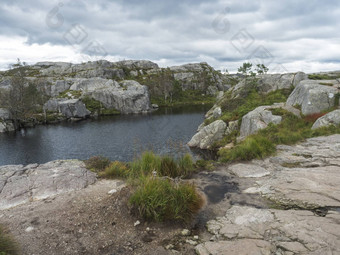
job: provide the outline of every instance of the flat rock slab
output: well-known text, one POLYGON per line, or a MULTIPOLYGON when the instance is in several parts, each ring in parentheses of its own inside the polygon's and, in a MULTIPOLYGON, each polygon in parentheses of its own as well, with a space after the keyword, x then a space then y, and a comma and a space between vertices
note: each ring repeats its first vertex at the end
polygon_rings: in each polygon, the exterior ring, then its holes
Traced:
POLYGON ((85 168, 85 164, 81 161, 77 160, 58 160, 39 165, 37 164, 26 165, 28 166, 18 165, 9 165, 0 167, 0 210, 10 208, 25 203, 36 200, 40 200, 70 191, 82 189, 96 182, 96 175, 85 168))
POLYGON ((262 177, 266 176, 270 174, 270 171, 260 166, 259 166, 252 164, 253 165, 245 164, 237 164, 230 166, 228 169, 233 172, 236 176, 240 177, 244 177, 253 178, 262 177))
POLYGON ((239 255, 252 254, 336 254, 340 254, 340 212, 336 211, 329 211, 325 217, 318 216, 309 211, 264 209, 258 209, 246 206, 234 206, 226 212, 225 216, 208 222, 207 227, 209 232, 214 235, 212 241, 206 242, 196 246, 196 252, 201 255, 212 254, 210 255, 219 254, 239 255))

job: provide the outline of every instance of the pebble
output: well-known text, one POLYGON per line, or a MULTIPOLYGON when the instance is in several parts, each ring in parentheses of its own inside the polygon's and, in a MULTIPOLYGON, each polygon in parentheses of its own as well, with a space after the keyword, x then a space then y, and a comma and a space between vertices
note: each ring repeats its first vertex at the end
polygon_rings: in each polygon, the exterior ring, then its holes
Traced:
POLYGON ((183 229, 181 232, 181 233, 183 236, 187 236, 190 235, 190 231, 187 229, 183 229))
POLYGON ((109 195, 116 193, 117 191, 117 189, 113 189, 109 191, 108 194, 111 194, 109 195))
POLYGON ((140 225, 140 221, 138 219, 134 224, 135 227, 139 225, 140 225))
POLYGON ((29 228, 28 226, 25 230, 25 232, 30 232, 34 230, 34 229, 31 225, 29 228))
POLYGON ((198 244, 197 241, 192 240, 188 239, 187 238, 186 243, 187 243, 194 246, 198 244))

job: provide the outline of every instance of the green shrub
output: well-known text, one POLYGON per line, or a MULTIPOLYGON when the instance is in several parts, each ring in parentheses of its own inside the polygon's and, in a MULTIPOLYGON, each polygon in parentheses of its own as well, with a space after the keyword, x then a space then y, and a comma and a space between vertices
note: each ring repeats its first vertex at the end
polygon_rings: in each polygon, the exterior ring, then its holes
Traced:
POLYGON ((19 254, 19 250, 18 245, 11 235, 10 235, 4 230, 2 226, 0 226, 0 255, 14 255, 19 254))
POLYGON ((186 183, 180 184, 176 184, 169 180, 149 177, 141 178, 140 184, 136 191, 130 198, 130 202, 138 212, 140 216, 147 220, 164 221, 170 220, 183 221, 189 221, 195 213, 201 208, 203 201, 201 197, 197 192, 194 185, 186 183))
POLYGON ((192 157, 189 153, 186 153, 185 155, 180 158, 179 157, 178 163, 180 171, 180 175, 185 177, 189 177, 193 172, 195 167, 192 157))
POLYGON ((99 172, 99 176, 105 178, 111 179, 116 178, 127 178, 129 174, 129 170, 126 164, 123 163, 118 161, 115 161, 113 162, 105 168, 105 170, 101 172, 99 172))
POLYGON ((108 158, 101 156, 94 156, 90 158, 89 159, 84 161, 85 164, 88 169, 92 171, 97 173, 101 172, 105 170, 105 168, 109 166, 111 162, 108 158))
POLYGON ((168 176, 173 178, 179 176, 179 174, 180 170, 175 160, 172 158, 168 156, 163 156, 161 159, 161 163, 160 167, 157 172, 161 176, 168 176))

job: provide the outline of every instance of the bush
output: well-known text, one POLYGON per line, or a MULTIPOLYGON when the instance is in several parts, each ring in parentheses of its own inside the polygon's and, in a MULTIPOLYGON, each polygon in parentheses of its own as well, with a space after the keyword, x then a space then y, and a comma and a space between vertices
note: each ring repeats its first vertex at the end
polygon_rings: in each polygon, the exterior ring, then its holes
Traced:
POLYGON ((179 157, 178 163, 180 171, 180 175, 185 177, 189 177, 193 172, 195 167, 192 157, 189 153, 186 153, 185 155, 180 158, 179 157))
POLYGON ((115 161, 105 168, 105 170, 99 173, 99 176, 102 177, 110 179, 117 178, 127 178, 129 174, 129 169, 128 169, 126 164, 123 163, 118 161, 115 161))
POLYGON ((139 176, 152 174, 153 171, 159 172, 160 167, 161 163, 161 157, 157 155, 156 155, 151 151, 145 151, 139 159, 135 159, 131 164, 130 162, 130 168, 131 172, 130 173, 130 177, 134 178, 138 178, 139 176))
POLYGON ((87 168, 92 171, 97 173, 101 172, 105 170, 105 168, 109 166, 111 162, 108 158, 101 156, 94 156, 90 158, 89 159, 84 161, 87 168))
POLYGON ((140 216, 147 220, 164 221, 170 220, 183 221, 189 221, 195 213, 200 209, 203 203, 203 200, 196 190, 194 185, 186 183, 180 184, 176 184, 169 180, 149 177, 145 177, 141 179, 140 184, 136 191, 130 198, 130 202, 138 212, 140 216))
POLYGON ((18 244, 16 242, 13 238, 14 237, 10 236, 0 225, 0 255, 14 255, 19 254, 18 244))

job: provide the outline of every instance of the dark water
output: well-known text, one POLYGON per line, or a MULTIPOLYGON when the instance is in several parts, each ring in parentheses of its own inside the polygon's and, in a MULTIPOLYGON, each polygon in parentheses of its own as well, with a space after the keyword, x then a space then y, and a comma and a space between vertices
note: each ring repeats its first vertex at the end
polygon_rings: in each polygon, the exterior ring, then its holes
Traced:
POLYGON ((109 158, 112 160, 129 161, 140 154, 141 150, 151 149, 157 153, 164 154, 166 153, 176 155, 189 151, 188 147, 185 145, 195 133, 198 126, 203 120, 205 112, 211 107, 208 106, 188 107, 168 109, 161 109, 153 113, 145 115, 131 115, 107 117, 94 120, 87 120, 76 123, 67 122, 54 125, 39 126, 10 134, 0 134, 0 165, 15 164, 44 163, 52 160, 61 159, 86 159, 92 156, 101 155, 109 158))

